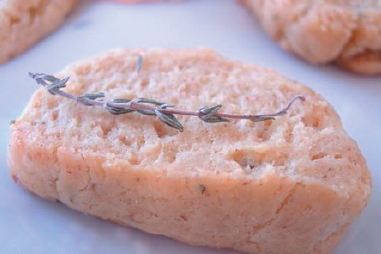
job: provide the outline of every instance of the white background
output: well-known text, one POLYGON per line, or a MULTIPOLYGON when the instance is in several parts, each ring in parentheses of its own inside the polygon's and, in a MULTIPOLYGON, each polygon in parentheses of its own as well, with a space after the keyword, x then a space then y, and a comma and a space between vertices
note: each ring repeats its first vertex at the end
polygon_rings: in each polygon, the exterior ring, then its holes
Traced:
POLYGON ((74 60, 95 54, 114 47, 208 47, 213 48, 229 58, 274 68, 289 77, 310 86, 332 103, 341 116, 347 131, 358 143, 373 174, 373 191, 369 206, 351 228, 334 254, 381 254, 381 77, 369 78, 352 74, 331 66, 320 67, 312 66, 280 50, 262 31, 251 15, 233 0, 189 0, 184 2, 132 5, 121 5, 104 2, 83 1, 80 6, 60 29, 23 55, 0 67, 0 253, 92 253, 135 253, 139 254, 166 253, 192 253, 201 254, 234 253, 227 251, 221 251, 198 247, 191 247, 163 237, 151 235, 86 216, 67 208, 60 204, 42 200, 28 193, 14 183, 9 176, 9 171, 6 161, 6 154, 9 131, 9 121, 19 115, 36 86, 27 76, 28 71, 53 73, 74 60))

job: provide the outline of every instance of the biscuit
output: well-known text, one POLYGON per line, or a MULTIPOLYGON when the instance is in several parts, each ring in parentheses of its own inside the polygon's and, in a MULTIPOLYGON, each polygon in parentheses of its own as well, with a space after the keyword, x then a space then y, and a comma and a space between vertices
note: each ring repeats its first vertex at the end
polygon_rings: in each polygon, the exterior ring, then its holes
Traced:
POLYGON ((179 109, 194 110, 206 105, 223 104, 222 111, 238 114, 257 114, 274 112, 283 107, 296 95, 305 95, 306 101, 295 104, 286 115, 271 121, 254 123, 245 120, 211 124, 194 117, 178 116, 185 128, 183 133, 167 126, 154 117, 137 114, 113 115, 101 108, 87 107, 62 97, 50 95, 43 87, 35 92, 23 113, 12 125, 9 149, 9 163, 13 178, 28 190, 46 199, 57 200, 76 210, 124 225, 135 227, 150 233, 164 235, 189 244, 232 249, 256 254, 279 253, 288 254, 330 253, 348 227, 366 205, 371 188, 369 171, 357 145, 344 131, 340 119, 331 106, 320 96, 308 88, 286 78, 271 70, 225 59, 213 51, 205 49, 148 49, 122 50, 111 51, 99 56, 72 64, 56 75, 61 78, 71 76, 65 91, 77 95, 93 92, 105 92, 107 98, 129 98, 146 97, 173 104, 179 109), (144 59, 139 72, 134 71, 137 55, 142 55, 144 59))
POLYGON ((30 47, 35 43, 58 27, 64 20, 66 16, 74 6, 77 0, 32 0, 28 1, 20 0, 2 0, 0 4, 0 63, 4 63, 13 57, 21 53, 30 47))
POLYGON ((264 30, 285 49, 312 63, 321 64, 337 62, 343 67, 358 73, 369 74, 381 74, 381 0, 315 0, 311 1, 299 0, 240 0, 253 11, 261 24, 264 30))

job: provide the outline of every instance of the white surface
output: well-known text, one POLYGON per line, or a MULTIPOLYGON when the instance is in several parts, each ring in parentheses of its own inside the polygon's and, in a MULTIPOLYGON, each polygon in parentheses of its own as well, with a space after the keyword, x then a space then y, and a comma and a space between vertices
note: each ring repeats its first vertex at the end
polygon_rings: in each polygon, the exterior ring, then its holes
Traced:
POLYGON ((165 253, 194 253, 201 254, 234 253, 227 251, 222 251, 193 247, 162 237, 146 234, 136 230, 125 228, 87 216, 71 210, 60 204, 42 200, 30 194, 12 182, 6 162, 6 145, 8 141, 8 122, 19 115, 36 86, 27 76, 28 71, 53 73, 72 61, 114 47, 208 47, 213 48, 230 58, 272 67, 292 78, 308 85, 320 93, 333 104, 343 120, 346 130, 358 142, 372 172, 374 188, 369 206, 352 227, 334 254, 381 254, 381 172, 379 168, 381 161, 381 78, 368 78, 351 74, 333 67, 318 67, 309 65, 285 53, 263 34, 253 18, 240 6, 231 0, 189 0, 182 3, 168 3, 127 6, 100 2, 92 3, 86 0, 61 29, 29 51, 15 60, 0 67, 0 241, 0 253, 84 253, 136 253, 140 254, 165 253))

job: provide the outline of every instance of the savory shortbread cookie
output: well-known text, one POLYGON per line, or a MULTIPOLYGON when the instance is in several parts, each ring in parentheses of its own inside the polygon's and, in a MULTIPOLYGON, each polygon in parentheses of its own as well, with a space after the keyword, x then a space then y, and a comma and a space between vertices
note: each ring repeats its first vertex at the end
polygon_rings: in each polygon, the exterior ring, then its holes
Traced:
POLYGON ((178 116, 184 127, 183 133, 165 125, 155 117, 132 113, 112 116, 105 108, 85 106, 63 97, 52 95, 43 88, 36 91, 23 113, 11 127, 9 162, 14 179, 30 191, 44 198, 57 200, 76 210, 124 225, 131 226, 151 233, 164 235, 190 244, 232 249, 259 254, 283 254, 330 253, 348 227, 365 206, 371 189, 369 171, 357 145, 344 131, 339 118, 329 103, 311 90, 268 69, 228 60, 209 50, 153 50, 115 50, 100 56, 73 64, 59 73, 58 77, 71 77, 64 91, 71 94, 82 95, 86 93, 103 92, 108 100, 119 98, 131 99, 141 97, 150 98, 169 103, 180 109, 193 111, 203 106, 222 104, 221 112, 240 114, 257 114, 274 112, 283 107, 296 95, 305 95, 305 102, 296 102, 287 114, 270 121, 255 123, 243 120, 224 123, 206 123, 195 117, 178 116), (135 61, 139 55, 143 57, 143 61, 135 61))
POLYGON ((2 0, 0 3, 0 63, 3 63, 22 52, 30 47, 36 42, 59 26, 64 20, 66 16, 74 6, 77 0, 2 0))
POLYGON ((324 63, 337 62, 341 65, 355 72, 367 74, 381 74, 381 0, 313 0, 309 1, 303 0, 241 0, 255 13, 264 29, 273 38, 280 43, 282 47, 294 53, 312 63, 320 64, 324 63))

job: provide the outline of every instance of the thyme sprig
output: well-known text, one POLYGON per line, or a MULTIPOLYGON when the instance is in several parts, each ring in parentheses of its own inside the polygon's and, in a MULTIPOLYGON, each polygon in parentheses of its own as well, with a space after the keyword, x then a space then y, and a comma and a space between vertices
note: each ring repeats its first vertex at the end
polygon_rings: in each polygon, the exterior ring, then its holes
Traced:
MULTIPOLYGON (((66 87, 69 77, 60 79, 52 75, 41 73, 29 73, 30 77, 34 79, 37 83, 47 89, 50 94, 61 96, 87 106, 97 106, 102 107, 112 114, 117 115, 135 112, 144 115, 155 116, 161 121, 169 126, 182 132, 184 128, 175 115, 195 116, 204 122, 211 123, 228 122, 232 119, 240 120, 245 119, 254 122, 259 122, 269 120, 274 120, 275 118, 286 114, 296 100, 306 101, 304 97, 299 95, 293 98, 286 107, 275 113, 257 115, 249 114, 239 115, 219 112, 223 105, 206 106, 201 108, 197 111, 188 111, 175 109, 173 105, 151 99, 144 98, 128 99, 118 98, 106 101, 104 93, 90 93, 78 96, 61 90, 66 87)), ((141 69, 142 61, 140 59, 138 62, 137 72, 141 69)))

